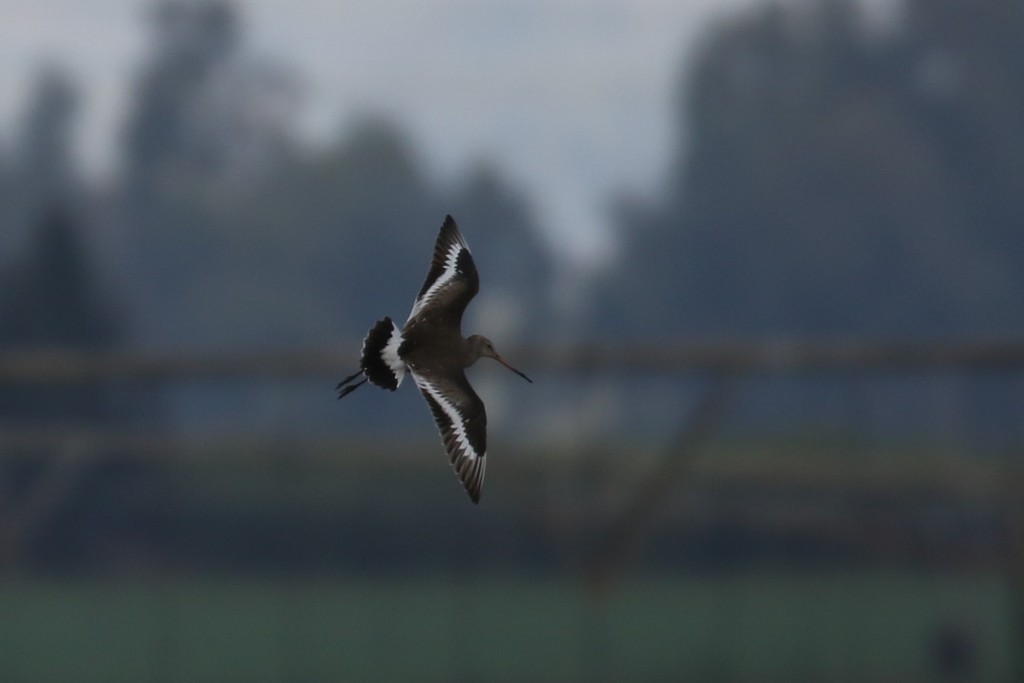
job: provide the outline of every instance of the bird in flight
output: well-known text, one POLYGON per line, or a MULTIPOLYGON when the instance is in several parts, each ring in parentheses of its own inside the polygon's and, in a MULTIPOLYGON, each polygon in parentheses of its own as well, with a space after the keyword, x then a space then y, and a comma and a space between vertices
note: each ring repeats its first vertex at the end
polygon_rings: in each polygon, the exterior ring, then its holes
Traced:
POLYGON ((340 399, 367 382, 394 392, 408 371, 429 406, 454 470, 474 503, 479 502, 486 466, 486 413, 484 404, 467 380, 464 369, 483 357, 494 359, 531 383, 529 377, 513 367, 498 354, 490 340, 480 335, 463 338, 461 330, 462 317, 466 307, 479 290, 479 276, 470 251, 453 218, 448 214, 440 230, 429 270, 406 322, 401 328, 388 317, 379 320, 369 331, 363 342, 359 371, 345 378, 337 385, 340 399))

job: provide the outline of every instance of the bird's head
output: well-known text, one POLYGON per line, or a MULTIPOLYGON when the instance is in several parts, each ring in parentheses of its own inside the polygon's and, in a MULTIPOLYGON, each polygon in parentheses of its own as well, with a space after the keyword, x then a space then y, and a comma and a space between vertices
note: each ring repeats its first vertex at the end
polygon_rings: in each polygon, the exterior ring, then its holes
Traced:
POLYGON ((474 359, 482 357, 491 358, 497 361, 532 384, 532 380, 523 373, 512 366, 496 351, 492 342, 482 335, 472 335, 468 340, 474 359))

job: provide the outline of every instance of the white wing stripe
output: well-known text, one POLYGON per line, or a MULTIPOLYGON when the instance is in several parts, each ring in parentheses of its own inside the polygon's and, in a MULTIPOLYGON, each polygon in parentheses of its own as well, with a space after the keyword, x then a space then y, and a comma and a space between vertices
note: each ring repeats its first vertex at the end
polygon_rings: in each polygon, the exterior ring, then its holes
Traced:
POLYGON ((450 403, 448 399, 431 384, 414 373, 413 377, 419 387, 426 392, 437 402, 451 422, 456 442, 464 455, 474 460, 481 458, 484 454, 478 454, 471 446, 462 417, 455 406, 450 403))
POLYGON ((440 291, 450 281, 457 275, 457 264, 459 253, 465 248, 463 244, 455 243, 450 248, 445 260, 445 268, 443 272, 428 289, 424 294, 415 301, 413 308, 409 316, 409 320, 416 316, 440 291))

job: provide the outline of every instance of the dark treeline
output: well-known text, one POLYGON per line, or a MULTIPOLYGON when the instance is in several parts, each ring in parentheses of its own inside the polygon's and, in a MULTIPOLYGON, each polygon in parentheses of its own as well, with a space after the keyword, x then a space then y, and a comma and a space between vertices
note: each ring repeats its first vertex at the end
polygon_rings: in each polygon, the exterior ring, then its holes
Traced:
MULTIPOLYGON (((552 267, 525 198, 486 163, 468 169, 454 183, 440 184, 405 133, 386 120, 370 117, 314 150, 297 143, 294 117, 298 78, 283 67, 248 58, 237 10, 231 2, 160 0, 148 12, 149 55, 138 68, 126 117, 118 137, 117 180, 100 187, 84 181, 72 162, 72 133, 77 117, 78 87, 55 67, 41 73, 9 155, 0 166, 0 217, 5 281, 35 254, 32 243, 58 207, 73 224, 65 239, 73 241, 84 267, 45 273, 46 279, 88 277, 93 281, 72 289, 92 300, 44 301, 45 288, 21 281, 14 297, 18 311, 49 309, 73 330, 84 316, 75 307, 102 307, 115 322, 110 335, 133 345, 161 348, 333 344, 341 337, 358 338, 379 315, 404 315, 425 272, 425 259, 444 214, 453 213, 502 266, 488 270, 478 314, 508 298, 536 302, 539 316, 521 316, 504 331, 512 338, 541 327, 552 267)), ((27 339, 14 329, 22 324, 8 304, 0 313, 7 346, 27 339)), ((77 333, 63 331, 49 338, 33 338, 32 344, 74 344, 77 333)))
MULTIPOLYGON (((984 0, 972 3, 914 0, 893 3, 891 16, 883 22, 852 0, 769 3, 712 30, 681 75, 677 103, 677 147, 660 196, 654 202, 624 202, 619 211, 622 253, 618 268, 595 291, 591 329, 603 335, 707 342, 718 339, 847 339, 934 341, 1018 338, 1024 333, 1024 74, 1024 6, 1014 0, 984 0)), ((871 377, 855 371, 835 378, 753 381, 735 419, 783 430, 830 429, 945 441, 986 439, 1019 444, 1021 379, 1015 376, 871 377)), ((623 400, 624 425, 643 419, 645 407, 623 400)))
POLYGON ((721 27, 707 40, 681 82, 675 160, 661 199, 652 206, 632 206, 622 211, 624 255, 620 270, 601 294, 595 328, 690 338, 789 336, 835 337, 843 335, 921 339, 1005 336, 1024 334, 1024 75, 1024 6, 1015 0, 983 0, 971 3, 910 0, 900 3, 893 22, 881 26, 867 20, 860 4, 846 0, 819 0, 814 2, 771 4, 721 27))
MULTIPOLYGON (((906 0, 897 18, 882 26, 868 22, 850 0, 824 0, 762 7, 713 31, 681 78, 675 160, 658 201, 620 208, 621 258, 593 289, 590 332, 602 336, 711 338, 736 335, 860 335, 919 338, 1007 335, 1024 333, 1024 235, 1024 58, 1024 11, 1012 0, 988 0, 970 4, 906 0)), ((473 314, 506 320, 505 341, 528 334, 570 336, 551 309, 554 266, 527 198, 486 163, 469 169, 455 185, 438 183, 406 134, 387 120, 368 118, 322 148, 306 149, 295 143, 296 78, 286 68, 247 59, 239 19, 232 3, 161 1, 150 11, 151 52, 140 68, 120 138, 118 182, 100 189, 82 181, 70 158, 78 88, 54 68, 41 73, 8 157, 0 159, 0 254, 7 296, 0 303, 3 344, 27 343, 24 312, 47 309, 73 329, 91 306, 104 310, 107 342, 166 347, 332 344, 343 334, 358 336, 379 315, 401 316, 423 273, 423 254, 442 215, 453 212, 496 258, 473 314), (72 224, 66 236, 83 267, 58 270, 64 278, 89 278, 63 303, 25 280, 40 239, 58 212, 72 224)), ((31 343, 72 343, 96 334, 83 328, 31 343)))
MULTIPOLYGON (((55 66, 41 71, 7 158, 0 160, 0 249, 5 295, 0 302, 0 347, 70 346, 102 350, 114 348, 292 348, 357 342, 373 322, 384 315, 404 317, 425 274, 427 257, 445 213, 456 215, 482 256, 494 261, 484 270, 485 286, 471 310, 468 326, 486 318, 492 334, 507 346, 526 334, 542 335, 549 321, 553 267, 527 200, 495 167, 482 162, 466 169, 456 180, 442 184, 399 126, 369 115, 322 146, 313 148, 298 143, 295 117, 299 78, 283 66, 249 58, 237 8, 226 0, 161 0, 150 5, 147 20, 149 54, 137 68, 126 116, 118 135, 114 181, 93 183, 72 162, 80 89, 55 66), (56 234, 48 227, 57 213, 67 225, 56 234), (40 253, 39 240, 68 242, 40 253), (507 302, 530 302, 531 315, 516 307, 507 302)), ((238 414, 265 415, 277 408, 249 387, 187 389, 160 393, 161 413, 180 423, 201 418, 216 425, 226 404, 238 414)), ((313 389, 321 399, 332 399, 330 382, 313 389)))
MULTIPOLYGON (((56 65, 41 68, 0 161, 0 352, 57 347, 85 350, 279 348, 352 344, 352 364, 358 362, 358 339, 383 314, 403 320, 424 277, 433 241, 446 212, 462 222, 480 258, 493 259, 467 325, 486 317, 490 334, 506 344, 545 329, 553 268, 527 200, 495 167, 481 162, 442 184, 399 126, 372 115, 313 149, 297 142, 295 112, 299 79, 282 66, 249 58, 236 5, 222 0, 159 0, 147 13, 148 54, 137 68, 125 117, 118 134, 114 179, 96 181, 75 165, 73 152, 83 90, 56 65), (532 315, 509 309, 507 301, 531 302, 532 315)), ((173 463, 129 452, 43 453, 5 443, 0 460, 0 515, 14 523, 56 479, 67 487, 57 505, 19 542, 0 525, 0 566, 18 556, 27 566, 84 567, 136 551, 159 555, 170 530, 199 539, 198 546, 236 558, 240 545, 223 545, 206 518, 195 520, 173 463)), ((148 435, 276 429, 307 433, 310 428, 391 431, 415 410, 428 434, 434 431, 414 392, 387 414, 373 413, 372 401, 336 403, 331 377, 275 388, 254 381, 229 385, 97 385, 66 387, 0 387, 0 429, 87 430, 109 433, 126 428, 148 435)), ((269 533, 254 516, 249 527, 269 533)), ((353 369, 339 366, 338 378, 353 369)))
MULTIPOLYGON (((906 0, 892 23, 872 24, 851 0, 769 4, 711 31, 680 80, 673 164, 657 201, 625 203, 619 210, 621 251, 617 263, 593 284, 587 327, 568 331, 552 306, 555 262, 543 247, 529 199, 488 163, 466 169, 460 182, 440 183, 407 135, 394 123, 370 116, 321 148, 305 149, 295 141, 296 78, 282 66, 247 60, 239 15, 231 2, 163 0, 150 7, 150 53, 140 66, 119 140, 117 180, 101 186, 85 181, 71 161, 79 88, 57 69, 42 70, 0 170, 0 349, 65 346, 87 349, 297 347, 356 340, 380 315, 404 316, 425 272, 425 255, 446 212, 463 222, 477 253, 490 253, 483 291, 470 310, 497 340, 597 337, 683 339, 856 336, 919 341, 1024 334, 1024 11, 1019 0, 906 0)), ((234 517, 225 509, 220 527, 174 503, 172 463, 136 460, 123 454, 95 464, 34 555, 57 564, 80 562, 116 526, 133 542, 151 544, 166 536, 188 540, 190 552, 244 565, 256 543, 225 542, 237 524, 253 537, 291 537, 295 530, 257 500, 234 517)), ((387 430, 415 410, 411 425, 431 427, 413 391, 382 415, 369 401, 337 407, 328 382, 316 385, 311 402, 258 387, 177 387, 128 402, 123 387, 83 387, 74 391, 7 388, 0 392, 0 421, 165 420, 266 415, 293 433, 310 421, 387 430)), ((910 378, 839 378, 810 381, 768 378, 749 383, 739 409, 753 419, 813 423, 820 410, 878 415, 900 428, 927 390, 949 411, 924 421, 965 421, 964 433, 1019 436, 1019 378, 910 378)), ((660 393, 626 387, 615 392, 625 428, 646 438, 644 418, 680 419, 678 386, 660 393)), ((15 500, 40 474, 39 458, 6 457, 2 494, 15 500)), ((561 392, 555 380, 534 388, 532 411, 582 402, 580 386, 561 392)), ((330 534, 368 539, 364 518, 331 518, 330 534)), ((616 421, 565 426, 600 438, 616 421)), ((448 547, 433 547, 416 556, 422 563, 443 563, 448 547)), ((537 557, 541 543, 528 529, 519 536, 537 557)))

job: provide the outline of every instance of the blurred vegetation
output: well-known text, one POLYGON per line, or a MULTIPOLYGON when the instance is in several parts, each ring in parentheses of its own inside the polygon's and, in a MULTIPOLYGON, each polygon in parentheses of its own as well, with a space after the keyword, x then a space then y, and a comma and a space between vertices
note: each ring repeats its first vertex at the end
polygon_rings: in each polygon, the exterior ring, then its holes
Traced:
POLYGON ((864 5, 846 0, 820 0, 815 2, 769 3, 712 31, 680 82, 674 164, 661 197, 651 205, 636 203, 622 207, 624 254, 619 272, 598 295, 594 329, 609 333, 652 334, 679 337, 791 335, 954 338, 1024 334, 1024 231, 1024 64, 1024 11, 1016 0, 982 0, 970 3, 911 0, 896 4, 898 18, 881 26, 868 21, 864 5))
MULTIPOLYGON (((0 567, 3 571, 0 677, 184 680, 330 680, 324 671, 390 679, 486 678, 611 680, 624 671, 658 680, 861 680, 1010 680, 1022 630, 1020 468, 1022 378, 997 367, 975 371, 769 373, 745 378, 679 481, 673 480, 618 592, 601 593, 586 581, 616 519, 648 477, 694 444, 672 438, 714 377, 549 378, 498 397, 528 417, 492 470, 504 478, 481 508, 468 510, 437 446, 406 436, 433 432, 415 391, 337 406, 328 380, 176 382, 0 387, 0 567), (49 452, 20 438, 26 425, 67 437, 49 452), (116 641, 127 653, 104 664, 86 661, 116 641), (104 580, 128 575, 137 583, 110 587, 104 580)), ((620 202, 618 261, 584 282, 583 312, 558 310, 559 264, 545 247, 543 219, 495 161, 482 161, 444 182, 398 122, 370 114, 319 148, 296 140, 297 76, 282 65, 249 60, 239 10, 226 0, 161 0, 150 5, 148 55, 138 67, 112 181, 89 179, 72 161, 80 88, 56 66, 41 70, 0 168, 0 353, 60 347, 87 351, 306 348, 354 341, 381 315, 402 317, 420 283, 438 223, 449 211, 467 228, 485 280, 466 327, 483 326, 503 344, 515 341, 771 339, 788 336, 910 340, 1011 339, 1024 333, 1024 42, 1024 12, 1018 0, 905 0, 889 19, 874 23, 853 0, 767 3, 716 26, 680 75, 673 164, 654 200, 620 202)))
MULTIPOLYGON (((73 166, 70 149, 78 96, 76 86, 55 66, 42 72, 16 137, 19 148, 0 167, 0 219, 4 265, 14 265, 30 247, 27 237, 57 205, 72 217, 76 237, 88 245, 81 258, 100 264, 107 289, 92 291, 92 298, 115 296, 125 339, 135 347, 246 347, 336 343, 342 334, 355 339, 380 315, 402 316, 425 273, 424 257, 446 212, 457 216, 500 266, 487 270, 480 311, 512 299, 535 302, 535 315, 518 315, 504 332, 512 339, 543 329, 553 267, 525 198, 489 164, 467 169, 461 180, 441 184, 401 129, 372 115, 322 148, 302 147, 296 140, 295 104, 299 88, 296 77, 282 66, 248 59, 237 9, 232 3, 163 1, 153 4, 149 22, 151 52, 139 69, 121 139, 117 180, 98 187, 73 166)), ((20 308, 43 311, 44 303, 30 290, 18 293, 20 308)), ((111 305, 87 300, 83 306, 111 305)))
MULTIPOLYGON (((492 263, 473 316, 497 321, 506 340, 580 335, 694 338, 736 335, 864 335, 915 338, 957 338, 1024 333, 1023 202, 1018 189, 1024 182, 1024 90, 1020 8, 1014 0, 983 0, 967 8, 952 2, 907 1, 889 22, 868 22, 861 4, 847 0, 768 4, 719 25, 681 74, 673 166, 657 201, 622 203, 619 260, 589 291, 590 323, 568 331, 554 306, 557 264, 540 239, 541 226, 529 200, 490 162, 467 168, 461 180, 442 184, 407 135, 393 122, 369 116, 323 147, 308 149, 295 142, 298 78, 282 65, 248 60, 240 17, 233 3, 160 1, 150 11, 150 54, 139 68, 124 129, 117 182, 96 188, 74 168, 70 151, 78 88, 55 66, 42 70, 9 158, 0 159, 0 252, 7 271, 29 256, 31 238, 57 205, 70 212, 87 260, 97 262, 105 280, 89 296, 112 299, 93 304, 118 311, 122 336, 132 344, 160 348, 334 344, 342 331, 355 337, 382 313, 400 316, 423 273, 423 253, 441 215, 450 211, 467 224, 492 263)), ((42 291, 18 295, 22 310, 43 310, 42 291)))

